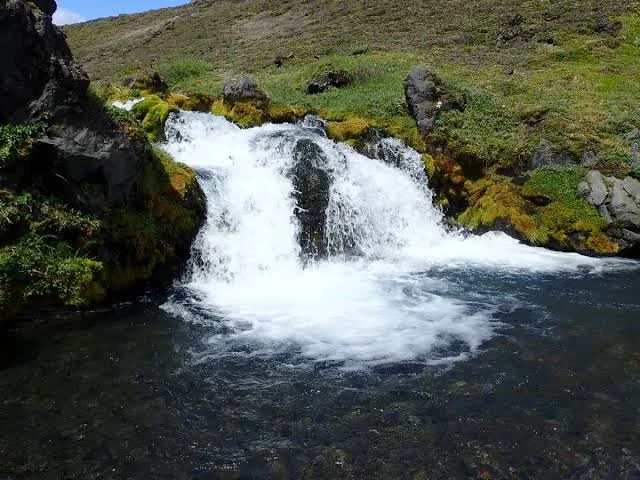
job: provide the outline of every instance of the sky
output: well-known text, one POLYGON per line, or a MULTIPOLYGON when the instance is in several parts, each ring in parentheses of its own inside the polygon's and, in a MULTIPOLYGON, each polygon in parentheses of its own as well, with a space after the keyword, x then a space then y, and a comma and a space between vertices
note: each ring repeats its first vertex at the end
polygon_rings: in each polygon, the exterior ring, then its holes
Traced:
POLYGON ((173 6, 189 3, 189 0, 93 0, 89 1, 85 0, 57 0, 58 8, 53 18, 56 25, 61 25, 110 16, 126 13, 132 13, 173 6))

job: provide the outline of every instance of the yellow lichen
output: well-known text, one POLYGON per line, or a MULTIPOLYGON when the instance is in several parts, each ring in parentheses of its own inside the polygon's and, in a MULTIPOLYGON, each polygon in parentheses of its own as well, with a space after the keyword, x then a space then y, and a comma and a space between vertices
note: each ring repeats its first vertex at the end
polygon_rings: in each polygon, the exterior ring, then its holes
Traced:
POLYGON ((329 137, 336 141, 343 142, 349 140, 358 139, 366 134, 370 127, 367 122, 359 118, 352 118, 342 121, 329 121, 327 124, 327 133, 329 137))

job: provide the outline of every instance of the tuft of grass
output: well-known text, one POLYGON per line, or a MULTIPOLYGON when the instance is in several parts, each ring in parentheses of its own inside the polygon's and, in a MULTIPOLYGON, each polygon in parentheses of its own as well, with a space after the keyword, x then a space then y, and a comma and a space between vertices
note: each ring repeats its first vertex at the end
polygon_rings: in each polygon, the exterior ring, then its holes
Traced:
POLYGON ((46 122, 40 122, 31 124, 0 124, 0 168, 5 168, 11 165, 15 161, 26 154, 29 148, 31 140, 45 133, 48 126, 46 122))
POLYGON ((198 58, 177 58, 162 64, 158 67, 158 71, 162 74, 170 86, 175 87, 179 87, 184 86, 187 82, 195 77, 201 77, 214 72, 214 67, 210 63, 198 58))

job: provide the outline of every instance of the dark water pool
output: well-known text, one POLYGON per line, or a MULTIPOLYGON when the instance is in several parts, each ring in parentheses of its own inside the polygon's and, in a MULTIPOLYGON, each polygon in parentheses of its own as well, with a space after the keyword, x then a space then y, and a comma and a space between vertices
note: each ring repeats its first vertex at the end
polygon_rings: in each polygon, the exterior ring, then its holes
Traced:
POLYGON ((518 298, 518 306, 496 314, 504 325, 473 359, 451 365, 431 366, 409 362, 387 364, 349 372, 333 364, 298 361, 285 352, 268 356, 210 354, 206 361, 195 361, 207 347, 208 327, 189 324, 164 312, 152 302, 108 312, 54 320, 36 320, 15 326, 0 341, 0 479, 135 478, 252 479, 371 478, 400 479, 496 478, 640 479, 640 274, 634 271, 579 278, 554 276, 502 277, 478 272, 457 278, 458 284, 518 298))

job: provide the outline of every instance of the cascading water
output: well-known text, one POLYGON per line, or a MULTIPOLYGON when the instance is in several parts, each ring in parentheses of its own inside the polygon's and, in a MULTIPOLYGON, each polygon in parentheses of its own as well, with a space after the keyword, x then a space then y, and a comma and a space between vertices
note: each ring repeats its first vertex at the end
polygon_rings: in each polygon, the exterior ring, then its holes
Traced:
POLYGON ((244 130, 220 117, 201 113, 183 112, 172 115, 167 124, 167 152, 196 169, 208 198, 208 219, 194 246, 194 256, 180 293, 165 304, 166 309, 213 328, 209 343, 214 355, 268 355, 286 352, 290 357, 339 362, 346 366, 410 360, 431 363, 467 358, 500 327, 495 314, 515 307, 517 300, 483 291, 481 283, 471 291, 455 279, 466 272, 490 270, 525 278, 530 274, 595 271, 613 263, 525 246, 503 234, 493 233, 474 237, 446 228, 441 212, 433 205, 420 155, 395 140, 381 140, 376 149, 388 152, 393 164, 360 155, 347 145, 333 143, 314 125, 270 125, 244 130), (323 235, 328 254, 311 261, 302 254, 299 239, 301 232, 292 173, 296 159, 296 146, 301 139, 318 146, 324 160, 319 167, 331 180, 323 235))

